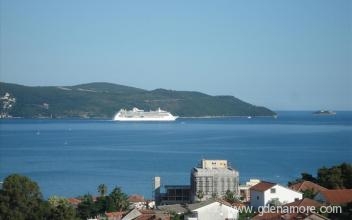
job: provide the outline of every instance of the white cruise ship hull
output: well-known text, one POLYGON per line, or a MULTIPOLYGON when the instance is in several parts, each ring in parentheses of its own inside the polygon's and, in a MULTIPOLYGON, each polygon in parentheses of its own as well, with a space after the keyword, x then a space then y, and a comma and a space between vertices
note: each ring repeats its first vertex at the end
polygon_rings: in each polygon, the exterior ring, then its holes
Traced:
POLYGON ((178 118, 175 116, 174 117, 166 118, 130 118, 118 117, 114 117, 114 121, 174 121, 178 118))
POLYGON ((133 122, 144 121, 175 121, 178 117, 179 116, 174 116, 170 113, 166 111, 161 110, 160 108, 156 111, 152 111, 146 112, 142 110, 136 109, 138 108, 132 108, 134 109, 130 111, 122 109, 114 116, 113 120, 116 121, 129 121, 133 122))

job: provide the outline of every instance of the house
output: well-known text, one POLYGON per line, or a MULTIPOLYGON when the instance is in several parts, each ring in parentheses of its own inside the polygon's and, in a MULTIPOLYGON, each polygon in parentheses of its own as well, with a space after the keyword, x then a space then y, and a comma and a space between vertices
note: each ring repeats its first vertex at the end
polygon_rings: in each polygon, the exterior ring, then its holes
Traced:
POLYGON ((321 202, 325 204, 336 205, 341 205, 346 204, 352 202, 352 189, 336 189, 332 190, 327 190, 319 192, 314 198, 317 201, 321 202))
POLYGON ((161 212, 157 210, 139 210, 135 208, 125 215, 121 220, 170 220, 170 215, 167 213, 161 212))
POLYGON ((240 185, 239 186, 239 190, 240 198, 242 202, 248 202, 250 199, 250 188, 255 185, 261 182, 260 181, 259 179, 250 179, 250 181, 245 183, 246 184, 240 185))
POLYGON ((129 204, 130 202, 130 207, 131 209, 135 208, 140 209, 145 209, 146 207, 146 201, 145 201, 143 196, 134 194, 134 195, 129 196, 128 198, 129 204))
POLYGON ((310 181, 301 181, 303 182, 299 182, 288 187, 294 190, 299 192, 303 192, 307 190, 312 190, 313 193, 316 194, 322 191, 326 190, 328 189, 310 181))
POLYGON ((78 206, 81 202, 81 200, 76 198, 68 198, 67 200, 69 203, 70 204, 74 207, 77 208, 78 206))
POLYGON ((234 220, 238 219, 239 213, 239 211, 228 203, 224 201, 211 199, 206 201, 198 203, 191 204, 190 203, 188 207, 191 213, 191 214, 185 216, 184 220, 234 220))
POLYGON ((118 212, 106 212, 105 215, 107 218, 107 220, 121 220, 125 213, 126 212, 120 212, 116 211, 118 212))
POLYGON ((259 207, 268 206, 272 203, 280 204, 284 204, 296 201, 302 199, 303 196, 302 193, 298 192, 275 183, 268 182, 264 181, 261 182, 255 185, 250 188, 250 204, 252 207, 257 209, 259 207))
POLYGON ((224 201, 215 199, 209 199, 209 200, 197 203, 189 204, 179 204, 159 206, 158 209, 164 211, 171 213, 175 213, 180 215, 185 214, 184 220, 189 220, 234 220, 238 219, 238 209, 232 206, 228 203, 224 201))

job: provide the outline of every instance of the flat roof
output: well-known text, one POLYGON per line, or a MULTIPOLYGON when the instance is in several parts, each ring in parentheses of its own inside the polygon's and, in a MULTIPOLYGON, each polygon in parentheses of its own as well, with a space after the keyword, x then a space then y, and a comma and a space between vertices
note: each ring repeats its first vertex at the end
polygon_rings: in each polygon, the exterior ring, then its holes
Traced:
POLYGON ((186 189, 190 189, 190 185, 165 185, 164 188, 179 188, 186 189))

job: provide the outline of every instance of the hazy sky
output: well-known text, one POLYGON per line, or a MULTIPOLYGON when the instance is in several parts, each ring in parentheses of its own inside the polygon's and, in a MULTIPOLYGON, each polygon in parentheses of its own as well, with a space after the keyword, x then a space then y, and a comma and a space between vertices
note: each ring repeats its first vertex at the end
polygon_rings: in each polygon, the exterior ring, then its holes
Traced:
POLYGON ((212 95, 232 95, 257 105, 263 105, 276 110, 315 110, 319 109, 352 110, 352 0, 297 0, 189 1, 144 0, 112 1, 64 0, 52 1, 22 0, 1 0, 0 81, 28 85, 72 85, 90 82, 108 82, 148 89, 163 88, 177 90, 190 90, 199 91, 212 95))

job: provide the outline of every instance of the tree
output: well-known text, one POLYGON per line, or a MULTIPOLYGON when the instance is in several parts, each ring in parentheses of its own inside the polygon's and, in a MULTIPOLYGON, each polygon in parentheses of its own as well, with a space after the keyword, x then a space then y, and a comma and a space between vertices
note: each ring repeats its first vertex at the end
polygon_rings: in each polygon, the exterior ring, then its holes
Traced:
POLYGON ((77 208, 77 212, 78 216, 82 219, 85 219, 96 216, 97 215, 97 211, 92 197, 90 194, 87 194, 83 196, 82 201, 78 206, 77 208))
POLYGON ((317 183, 317 179, 310 174, 308 173, 301 173, 301 179, 304 181, 309 181, 315 183, 317 183))
POLYGON ((196 195, 199 201, 201 201, 202 200, 204 196, 204 192, 202 190, 198 190, 200 191, 197 191, 196 195))
POLYGON ((113 199, 109 196, 106 196, 102 197, 98 197, 95 203, 95 207, 98 213, 100 214, 104 214, 106 212, 112 212, 118 210, 115 207, 115 205, 113 199))
POLYGON ((301 173, 301 178, 297 178, 297 179, 293 181, 289 181, 288 184, 288 186, 290 186, 297 183, 305 181, 309 181, 315 183, 317 183, 318 180, 310 174, 308 173, 301 173))
POLYGON ((300 191, 303 193, 303 198, 315 199, 313 198, 315 197, 317 193, 315 193, 314 189, 308 189, 300 191))
POLYGON ((325 187, 329 189, 337 189, 344 188, 343 184, 342 173, 340 168, 335 166, 331 168, 329 168, 323 167, 318 170, 318 182, 320 185, 325 187))
POLYGON ((104 197, 106 195, 107 191, 107 186, 104 184, 100 184, 98 187, 98 192, 99 192, 101 197, 104 197))
POLYGON ((48 216, 48 219, 57 220, 76 219, 76 212, 74 208, 70 205, 67 199, 61 197, 55 196, 53 196, 49 198, 48 201, 50 208, 50 212, 48 216))
POLYGON ((128 197, 125 193, 122 192, 121 188, 117 187, 115 187, 111 193, 109 195, 110 198, 112 199, 113 203, 114 204, 117 211, 122 211, 127 210, 129 206, 128 197))
POLYGON ((0 211, 2 219, 16 219, 20 220, 35 219, 45 219, 46 211, 47 213, 46 207, 42 199, 42 195, 40 191, 39 187, 36 182, 32 181, 30 178, 17 174, 13 174, 4 179, 3 187, 0 191, 0 211))
POLYGON ((342 164, 335 166, 329 168, 325 167, 318 169, 317 174, 317 178, 314 177, 310 174, 306 173, 302 173, 301 175, 302 177, 295 180, 291 182, 288 182, 289 187, 290 186, 296 183, 301 182, 305 180, 313 182, 318 184, 326 188, 331 189, 348 189, 352 188, 352 164, 346 163, 342 163, 342 164))
POLYGON ((340 165, 341 170, 342 172, 343 184, 346 189, 351 189, 352 187, 352 165, 347 163, 344 163, 340 165))
POLYGON ((231 204, 239 201, 234 192, 233 192, 229 190, 227 190, 224 197, 224 200, 230 203, 231 204))

